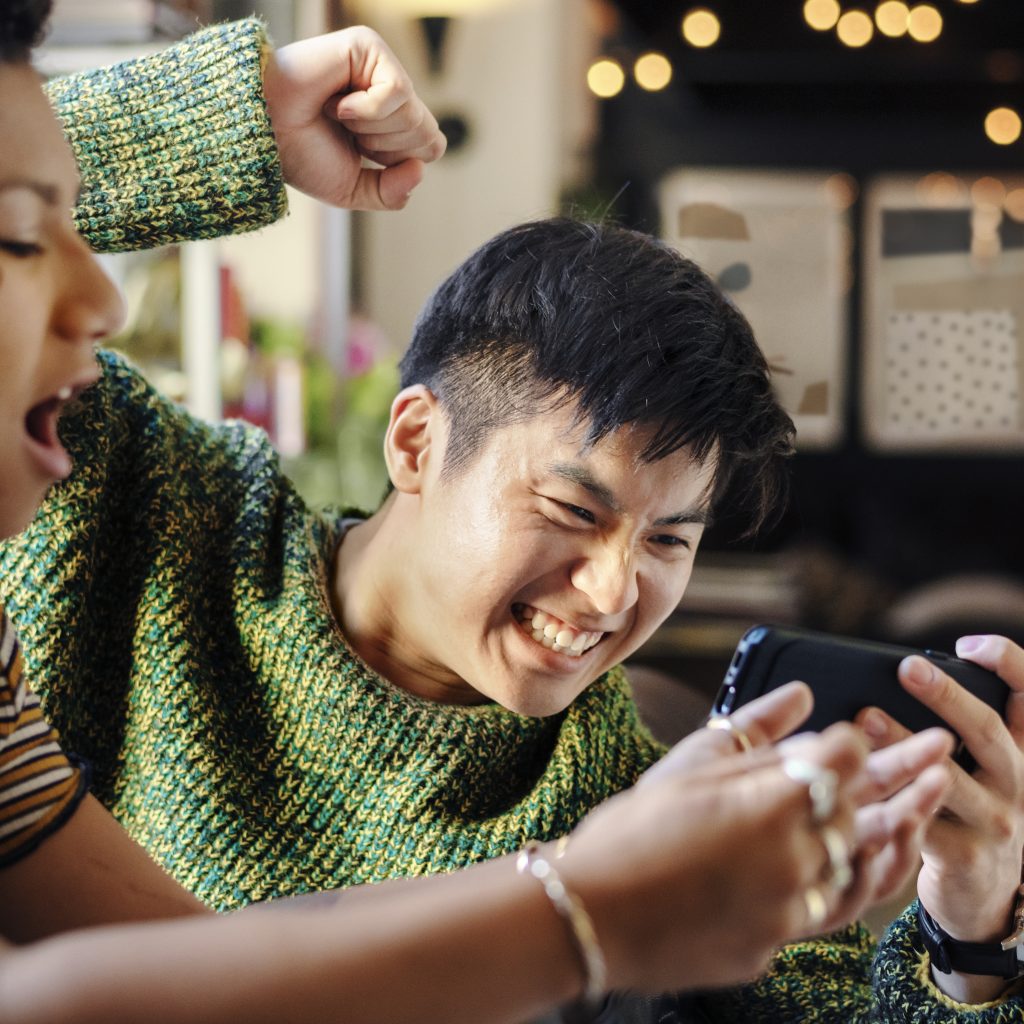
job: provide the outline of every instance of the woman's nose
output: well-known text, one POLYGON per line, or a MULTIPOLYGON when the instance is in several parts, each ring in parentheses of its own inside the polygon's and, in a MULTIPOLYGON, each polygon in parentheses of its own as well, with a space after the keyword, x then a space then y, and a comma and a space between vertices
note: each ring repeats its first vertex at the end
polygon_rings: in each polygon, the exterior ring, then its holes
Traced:
POLYGON ((61 293, 55 313, 55 327, 58 335, 68 341, 94 343, 117 332, 125 324, 126 308, 122 294, 96 257, 81 240, 76 239, 65 266, 65 278, 61 285, 61 293))

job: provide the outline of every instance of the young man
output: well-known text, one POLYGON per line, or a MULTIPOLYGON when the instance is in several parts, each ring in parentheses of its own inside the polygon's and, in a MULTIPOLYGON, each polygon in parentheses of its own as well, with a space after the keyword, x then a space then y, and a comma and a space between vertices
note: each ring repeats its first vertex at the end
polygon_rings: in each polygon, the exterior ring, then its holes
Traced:
MULTIPOLYGON (((641 235, 554 222, 513 231, 486 248, 440 293, 406 363, 407 386, 396 402, 385 449, 397 491, 364 526, 312 516, 283 481, 264 438, 239 425, 211 429, 165 403, 116 358, 104 358, 105 379, 86 396, 64 435, 79 467, 4 557, 4 597, 29 641, 30 667, 69 746, 92 760, 102 798, 179 879, 219 906, 364 880, 450 869, 567 832, 593 805, 628 785, 660 752, 639 726, 616 662, 636 648, 680 597, 703 524, 734 469, 749 473, 760 498, 771 496, 771 468, 790 429, 769 396, 764 365, 744 324, 696 269, 641 235), (482 390, 482 403, 459 410, 466 380, 482 390)), ((913 976, 904 934, 892 942, 877 1005, 918 1008, 934 998, 913 976)), ((813 947, 788 982, 746 1013, 777 1019, 822 973, 813 947)), ((632 935, 633 973, 620 971, 621 984, 666 984, 664 954, 644 974, 641 934, 632 935)), ((23 419, 42 449, 58 459, 54 406, 23 419)), ((846 972, 831 991, 851 1016, 872 999, 846 972)), ((693 933, 705 982, 727 979, 706 959, 708 914, 693 933)), ((866 946, 859 936, 850 947, 829 943, 829 957, 862 969, 866 946)), ((696 815, 684 829, 717 847, 720 831, 696 815)), ((889 836, 918 817, 886 804, 889 836)), ((633 821, 675 821, 645 804, 633 821)))

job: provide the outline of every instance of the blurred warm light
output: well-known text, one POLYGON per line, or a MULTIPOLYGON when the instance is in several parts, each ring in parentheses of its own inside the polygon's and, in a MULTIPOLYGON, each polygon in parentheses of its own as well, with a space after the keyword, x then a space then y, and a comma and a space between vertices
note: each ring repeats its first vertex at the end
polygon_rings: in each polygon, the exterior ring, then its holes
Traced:
POLYGON ((1024 222, 1024 188, 1015 188, 1006 195, 1004 202, 1004 208, 1007 214, 1012 218, 1020 222, 1024 222))
POLYGON ((959 0, 960 3, 965 4, 972 4, 978 2, 978 0, 959 0))
POLYGON ((976 236, 972 238, 971 247, 971 253, 974 258, 980 261, 986 262, 993 261, 1000 255, 1001 249, 1001 245, 998 237, 988 238, 982 238, 976 236))
POLYGON ((912 38, 919 42, 931 42, 938 38, 942 31, 943 25, 943 20, 939 11, 929 4, 919 4, 910 10, 908 21, 908 31, 912 38))
POLYGON ((835 207, 839 209, 848 209, 856 200, 859 193, 859 187, 857 181, 848 173, 836 173, 827 178, 823 186, 828 201, 835 207))
POLYGON ((617 61, 610 58, 602 58, 591 65, 587 73, 587 84, 591 91, 600 98, 611 98, 620 93, 625 83, 625 74, 622 67, 617 61))
POLYGON ((636 61, 634 67, 634 76, 638 85, 648 91, 658 91, 664 89, 672 80, 672 65, 662 53, 652 52, 641 55, 636 61))
POLYGON ((841 9, 838 0, 806 0, 804 7, 804 16, 807 23, 811 28, 820 31, 827 31, 835 27, 840 17, 841 9))
POLYGON ((871 18, 864 11, 854 10, 843 14, 838 21, 836 28, 840 41, 849 47, 858 48, 867 44, 872 38, 874 31, 874 25, 871 18))
POLYGON ((875 14, 875 22, 880 32, 887 36, 895 38, 908 33, 910 9, 902 0, 884 0, 877 8, 875 14))
POLYGON ((961 205, 967 199, 968 191, 964 182, 957 177, 946 172, 934 172, 921 178, 915 187, 920 200, 926 205, 944 207, 961 205))
POLYGON ((1001 208, 997 206, 986 203, 975 208, 972 212, 971 218, 972 238, 977 239, 989 240, 998 238, 998 232, 1003 216, 1001 208))
POLYGON ((1006 196, 1006 188, 1002 181, 989 175, 978 179, 972 185, 970 191, 971 199, 975 204, 996 207, 1000 207, 1003 203, 1006 196))
POLYGON ((687 13, 683 18, 681 27, 683 38, 692 46, 702 48, 710 47, 718 41, 721 31, 721 27, 718 17, 711 11, 704 8, 695 8, 687 13))
POLYGON ((1017 141, 1021 137, 1022 123, 1019 114, 1010 107, 998 107, 989 112, 985 119, 985 133, 991 141, 1000 145, 1009 145, 1017 141))

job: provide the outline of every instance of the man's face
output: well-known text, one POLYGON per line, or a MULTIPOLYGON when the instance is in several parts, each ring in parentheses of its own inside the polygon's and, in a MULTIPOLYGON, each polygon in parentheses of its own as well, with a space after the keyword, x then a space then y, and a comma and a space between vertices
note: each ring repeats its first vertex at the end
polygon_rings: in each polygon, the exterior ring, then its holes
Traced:
MULTIPOLYGON (((697 465, 685 449, 651 464, 637 460, 648 436, 625 427, 588 450, 582 446, 582 430, 571 426, 571 410, 564 409, 497 430, 478 454, 452 478, 442 477, 439 458, 429 460, 411 519, 410 553, 401 570, 390 665, 378 666, 397 683, 433 699, 474 703, 488 698, 524 715, 543 716, 559 712, 603 672, 632 654, 676 607, 686 587, 706 518, 713 464, 697 465)), ((441 443, 446 444, 447 418, 442 416, 441 443)))
POLYGON ((124 312, 118 293, 74 229, 70 214, 78 189, 77 167, 34 73, 28 66, 0 64, 0 537, 10 536, 26 525, 50 485, 70 472, 70 460, 57 438, 56 423, 66 401, 97 377, 92 343, 118 326, 124 312))

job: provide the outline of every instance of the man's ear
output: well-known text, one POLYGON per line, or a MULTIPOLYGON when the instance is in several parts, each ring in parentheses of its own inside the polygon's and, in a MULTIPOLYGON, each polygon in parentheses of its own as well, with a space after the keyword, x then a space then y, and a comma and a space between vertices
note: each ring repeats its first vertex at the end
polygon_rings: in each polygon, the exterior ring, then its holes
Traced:
POLYGON ((393 401, 384 444, 384 456, 391 482, 400 493, 418 494, 421 488, 426 470, 432 458, 443 458, 446 438, 446 419, 437 398, 430 389, 420 383, 404 388, 393 401))

